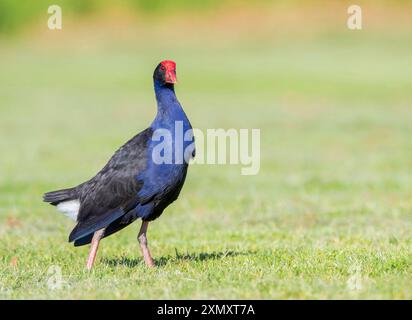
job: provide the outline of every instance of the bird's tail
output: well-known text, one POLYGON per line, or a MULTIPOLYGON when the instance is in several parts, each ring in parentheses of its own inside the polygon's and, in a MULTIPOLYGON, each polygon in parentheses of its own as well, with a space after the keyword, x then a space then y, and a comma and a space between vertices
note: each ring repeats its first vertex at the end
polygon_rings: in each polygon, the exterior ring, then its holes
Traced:
POLYGON ((45 193, 43 196, 43 201, 47 202, 53 205, 57 205, 61 202, 72 200, 77 198, 77 195, 76 188, 70 188, 68 189, 64 189, 45 193))

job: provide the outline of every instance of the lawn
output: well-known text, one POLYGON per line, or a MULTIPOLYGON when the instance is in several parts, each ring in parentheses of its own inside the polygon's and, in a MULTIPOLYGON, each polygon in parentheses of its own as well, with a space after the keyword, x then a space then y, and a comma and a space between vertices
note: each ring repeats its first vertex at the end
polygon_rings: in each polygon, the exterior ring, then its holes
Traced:
POLYGON ((0 299, 50 298, 203 299, 236 298, 257 299, 392 298, 412 299, 412 54, 411 32, 405 30, 401 33, 385 33, 337 31, 313 34, 309 37, 285 36, 269 41, 242 39, 231 41, 211 41, 205 46, 196 41, 130 42, 123 39, 99 39, 97 45, 86 42, 54 45, 40 40, 3 40, 0 51, 0 299), (195 128, 261 128, 261 170, 257 176, 241 176, 239 166, 192 165, 179 200, 149 227, 148 238, 157 267, 149 270, 144 265, 136 238, 140 222, 102 241, 93 272, 84 270, 89 247, 75 248, 66 241, 74 223, 41 201, 43 192, 75 185, 93 176, 123 142, 148 126, 156 112, 151 79, 153 67, 164 58, 174 59, 178 65, 177 94, 195 128), (62 282, 54 282, 60 271, 62 282))

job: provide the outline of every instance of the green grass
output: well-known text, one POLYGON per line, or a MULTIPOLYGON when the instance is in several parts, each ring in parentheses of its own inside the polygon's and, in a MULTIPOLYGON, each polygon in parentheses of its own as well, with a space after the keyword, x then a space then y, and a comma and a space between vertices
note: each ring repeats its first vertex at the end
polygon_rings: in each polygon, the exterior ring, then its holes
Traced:
POLYGON ((262 43, 244 41, 194 46, 180 42, 127 43, 113 42, 101 47, 88 47, 78 50, 37 47, 24 42, 3 44, 0 53, 0 298, 191 298, 313 298, 412 299, 412 108, 412 63, 410 35, 346 33, 319 36, 304 40, 297 37, 262 43), (92 176, 103 166, 113 151, 127 139, 147 126, 156 112, 151 79, 152 68, 161 58, 174 58, 178 64, 178 95, 194 126, 200 128, 261 128, 261 170, 258 176, 240 176, 240 166, 192 166, 179 200, 169 207, 160 218, 150 225, 147 237, 158 267, 150 271, 143 263, 136 238, 138 223, 102 241, 95 268, 90 274, 84 268, 88 247, 76 248, 66 242, 73 223, 40 200, 43 192, 74 185, 92 176), (48 285, 49 267, 61 267, 64 285, 52 290, 48 285))

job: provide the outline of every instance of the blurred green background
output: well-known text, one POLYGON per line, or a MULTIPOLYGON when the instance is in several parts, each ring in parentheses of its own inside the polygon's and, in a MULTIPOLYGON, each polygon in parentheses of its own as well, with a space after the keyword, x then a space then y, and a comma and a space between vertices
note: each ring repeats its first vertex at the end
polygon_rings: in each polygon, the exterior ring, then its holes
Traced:
POLYGON ((412 156, 412 29, 410 1, 357 1, 363 10, 363 30, 351 31, 346 27, 348 1, 151 1, 22 1, 0 0, 0 298, 392 298, 411 299, 412 156), (151 76, 154 68, 163 58, 177 61, 179 83, 176 92, 195 128, 261 128, 261 170, 257 176, 240 176, 240 166, 192 166, 180 198, 150 228, 148 236, 158 267, 151 271, 144 267, 136 239, 137 223, 102 242, 95 270, 89 274, 83 270, 88 248, 74 248, 65 241, 74 224, 40 200, 43 192, 78 184, 94 175, 123 142, 150 124, 156 112, 151 76), (48 30, 47 7, 52 4, 61 5, 63 13, 63 30, 48 30), (50 266, 60 266, 64 283, 59 289, 49 288, 50 266))

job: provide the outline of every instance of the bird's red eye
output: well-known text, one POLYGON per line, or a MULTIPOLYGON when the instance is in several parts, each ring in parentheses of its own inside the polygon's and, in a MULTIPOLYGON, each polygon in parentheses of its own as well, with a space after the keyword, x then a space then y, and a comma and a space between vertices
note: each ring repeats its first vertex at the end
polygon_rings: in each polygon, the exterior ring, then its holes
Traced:
POLYGON ((163 65, 159 68, 163 71, 165 71, 165 67, 163 65))

